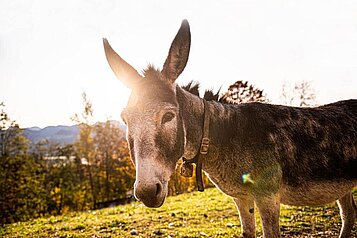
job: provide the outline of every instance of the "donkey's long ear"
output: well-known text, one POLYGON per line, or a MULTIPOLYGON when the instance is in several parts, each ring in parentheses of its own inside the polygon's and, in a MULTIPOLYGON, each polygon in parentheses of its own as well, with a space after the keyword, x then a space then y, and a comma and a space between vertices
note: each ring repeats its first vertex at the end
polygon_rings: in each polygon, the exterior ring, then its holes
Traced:
POLYGON ((134 88, 133 87, 142 77, 135 69, 124 60, 113 50, 108 41, 104 37, 103 42, 103 43, 107 60, 111 68, 115 74, 117 78, 123 82, 124 84, 130 88, 134 88))
POLYGON ((173 83, 183 71, 187 63, 190 51, 191 37, 189 24, 187 20, 183 20, 180 28, 170 47, 169 53, 163 67, 162 71, 161 71, 164 76, 168 80, 173 83))

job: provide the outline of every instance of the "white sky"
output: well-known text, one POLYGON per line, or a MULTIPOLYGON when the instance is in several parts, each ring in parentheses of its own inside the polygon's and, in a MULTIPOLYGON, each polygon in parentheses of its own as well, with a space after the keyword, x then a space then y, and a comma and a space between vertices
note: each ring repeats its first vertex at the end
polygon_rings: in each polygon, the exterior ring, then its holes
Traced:
POLYGON ((185 18, 189 20, 192 35, 191 54, 185 71, 178 80, 179 85, 194 80, 200 82, 203 88, 226 89, 228 85, 238 80, 246 80, 264 90, 274 103, 278 103, 283 81, 294 83, 303 80, 311 81, 317 92, 318 102, 322 104, 344 99, 357 98, 357 1, 353 0, 271 0, 243 0, 221 1, 194 0, 165 1, 63 0, 58 1, 44 0, 0 0, 0 102, 3 101, 11 118, 19 122, 21 127, 73 124, 69 119, 73 114, 82 110, 81 92, 86 91, 93 104, 96 120, 119 119, 120 111, 126 104, 129 92, 114 76, 106 61, 102 44, 102 37, 107 37, 115 50, 127 61, 140 71, 149 63, 161 67, 167 55, 170 44, 180 26, 181 21, 185 18))

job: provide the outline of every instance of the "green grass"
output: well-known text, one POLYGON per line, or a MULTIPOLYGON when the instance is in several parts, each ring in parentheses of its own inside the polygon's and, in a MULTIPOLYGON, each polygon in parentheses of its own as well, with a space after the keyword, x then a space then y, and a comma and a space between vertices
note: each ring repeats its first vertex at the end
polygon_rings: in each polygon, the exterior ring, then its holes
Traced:
MULTIPOLYGON (((86 237, 94 238, 105 237, 203 237, 241 237, 241 232, 238 214, 232 200, 215 189, 207 189, 202 193, 196 192, 168 198, 163 206, 157 209, 149 209, 139 203, 135 203, 106 209, 77 213, 71 213, 64 215, 37 219, 26 222, 16 223, 0 227, 0 237, 86 237), (132 234, 136 230, 136 236, 132 234)), ((281 225, 282 237, 337 237, 341 226, 337 205, 335 203, 322 207, 299 207, 281 206, 281 225)), ((257 222, 257 233, 258 237, 262 235, 260 218, 256 212, 257 222)), ((357 237, 357 224, 355 223, 352 237, 357 237)), ((357 197, 357 193, 355 193, 355 200, 357 197)))

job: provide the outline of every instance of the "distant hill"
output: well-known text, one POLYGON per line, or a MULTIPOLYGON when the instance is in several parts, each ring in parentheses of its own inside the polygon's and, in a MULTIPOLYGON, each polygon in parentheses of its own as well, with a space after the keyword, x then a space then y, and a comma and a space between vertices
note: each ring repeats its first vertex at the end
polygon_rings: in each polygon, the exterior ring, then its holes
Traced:
MULTIPOLYGON (((61 125, 57 126, 49 126, 42 129, 38 127, 34 127, 26 128, 24 130, 24 136, 31 141, 31 144, 34 144, 42 140, 43 140, 47 139, 48 141, 58 143, 62 145, 71 144, 75 142, 78 138, 79 134, 79 129, 78 125, 66 126, 61 125)), ((119 127, 125 131, 125 125, 124 125, 118 121, 112 121, 110 122, 119 126, 119 127)))
POLYGON ((69 126, 65 126, 59 125, 61 126, 49 126, 42 129, 37 127, 33 127, 24 129, 24 136, 31 141, 32 145, 42 140, 46 139, 52 142, 54 142, 62 144, 62 145, 74 143, 77 139, 79 134, 79 128, 77 125, 69 126))

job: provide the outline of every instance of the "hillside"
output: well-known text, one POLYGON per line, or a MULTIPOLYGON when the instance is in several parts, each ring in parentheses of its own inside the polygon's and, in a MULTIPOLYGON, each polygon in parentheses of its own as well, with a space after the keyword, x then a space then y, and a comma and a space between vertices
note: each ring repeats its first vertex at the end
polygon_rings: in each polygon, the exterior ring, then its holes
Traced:
MULTIPOLYGON (((201 193, 197 192, 169 197, 161 208, 155 209, 150 209, 137 202, 122 206, 93 211, 78 213, 71 213, 61 216, 53 216, 26 222, 12 224, 0 228, 0 236, 5 237, 89 237, 93 238, 106 237, 228 237, 241 237, 239 218, 234 205, 230 198, 222 194, 216 189, 208 189, 201 193)), ((281 213, 281 225, 282 237, 337 237, 341 224, 337 204, 333 203, 323 207, 296 207, 282 206, 281 213)), ((357 224, 356 222, 351 237, 357 237, 357 224)), ((258 221, 258 237, 262 235, 260 219, 258 221)), ((357 198, 357 191, 355 191, 355 201, 357 198)))

